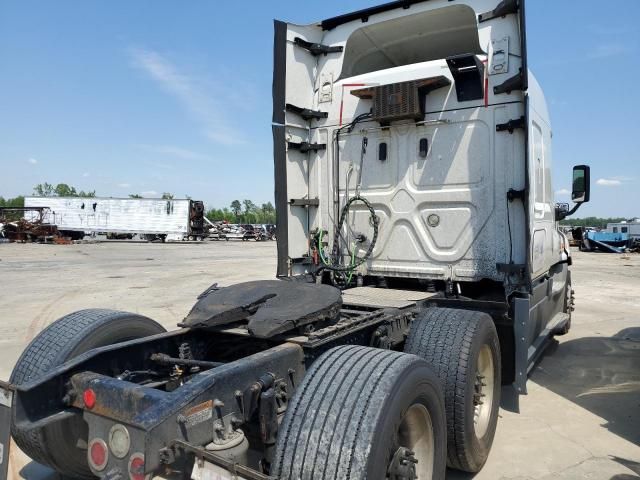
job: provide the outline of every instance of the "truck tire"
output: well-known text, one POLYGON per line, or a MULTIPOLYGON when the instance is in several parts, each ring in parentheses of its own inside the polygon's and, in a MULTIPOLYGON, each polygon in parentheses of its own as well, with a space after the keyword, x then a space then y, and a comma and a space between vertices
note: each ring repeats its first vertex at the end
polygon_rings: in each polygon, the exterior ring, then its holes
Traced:
POLYGON ((340 346, 327 351, 311 367, 289 405, 280 429, 271 474, 282 480, 348 479, 353 480, 385 478, 390 468, 396 469, 404 460, 404 468, 415 468, 420 480, 444 478, 446 467, 446 430, 443 393, 440 381, 426 362, 413 355, 359 346, 340 346))
MULTIPOLYGON (((149 318, 136 314, 104 309, 88 309, 69 314, 51 324, 31 341, 18 360, 11 375, 11 383, 18 385, 36 379, 69 360, 91 349, 165 332, 162 326, 149 318)), ((87 462, 86 445, 83 450, 78 444, 78 440, 87 440, 87 429, 80 413, 66 421, 54 423, 46 427, 27 430, 18 427, 12 417, 11 432, 17 445, 30 457, 37 462, 51 467, 64 475, 83 478, 93 478, 87 462)))
POLYGON ((447 427, 447 454, 449 467, 469 472, 478 472, 487 460, 495 434, 500 400, 501 378, 501 361, 499 341, 493 320, 488 314, 474 311, 440 308, 429 308, 420 314, 412 323, 404 351, 424 358, 434 369, 444 384, 447 427))

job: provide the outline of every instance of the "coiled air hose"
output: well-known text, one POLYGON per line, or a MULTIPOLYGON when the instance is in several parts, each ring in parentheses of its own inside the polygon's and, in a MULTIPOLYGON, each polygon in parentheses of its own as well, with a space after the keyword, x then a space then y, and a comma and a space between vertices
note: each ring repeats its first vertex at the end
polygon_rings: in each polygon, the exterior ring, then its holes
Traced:
POLYGON ((340 235, 351 206, 356 202, 361 202, 366 206, 370 213, 370 219, 373 229, 373 235, 369 246, 363 257, 356 257, 355 250, 350 253, 351 261, 350 265, 341 265, 333 261, 328 261, 322 252, 322 244, 323 230, 319 231, 318 249, 323 266, 321 269, 325 269, 333 272, 342 273, 349 273, 348 283, 350 281, 354 271, 371 257, 377 241, 379 230, 379 219, 373 207, 369 201, 359 195, 355 195, 354 197, 350 198, 342 209, 340 218, 335 230, 332 253, 332 258, 339 258, 339 245, 340 235))

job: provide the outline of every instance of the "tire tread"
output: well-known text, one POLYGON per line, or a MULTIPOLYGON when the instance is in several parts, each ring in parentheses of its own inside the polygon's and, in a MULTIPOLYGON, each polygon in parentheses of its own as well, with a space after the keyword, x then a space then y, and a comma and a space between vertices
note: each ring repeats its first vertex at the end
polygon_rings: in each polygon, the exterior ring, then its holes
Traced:
MULTIPOLYGON (((85 338, 93 332, 100 325, 122 318, 137 318, 156 325, 160 329, 165 330, 156 322, 146 317, 130 313, 107 309, 85 309, 67 315, 50 324, 30 342, 19 358, 15 366, 10 379, 11 384, 19 385, 35 380, 68 360, 71 353, 80 340, 85 338)), ((56 462, 46 444, 43 428, 25 430, 16 425, 12 418, 11 433, 16 443, 26 455, 39 463, 56 467, 56 462)))
MULTIPOLYGON (((391 394, 395 380, 403 371, 416 365, 425 365, 423 361, 415 356, 392 351, 358 346, 341 346, 330 350, 314 363, 290 403, 278 437, 276 453, 271 471, 277 478, 293 480, 360 478, 365 467, 363 455, 367 448, 378 412, 371 404, 377 401, 381 402, 391 394)), ((433 374, 433 379, 440 391, 438 379, 433 374)))
POLYGON ((495 333, 495 327, 490 316, 484 312, 445 308, 429 308, 416 318, 412 324, 405 346, 404 352, 415 354, 426 360, 433 368, 444 384, 448 443, 447 454, 448 462, 451 467, 465 471, 475 472, 480 468, 473 460, 471 441, 465 431, 465 421, 467 416, 466 389, 469 375, 476 375, 469 371, 473 361, 471 357, 473 343, 478 331, 483 323, 489 323, 495 333))

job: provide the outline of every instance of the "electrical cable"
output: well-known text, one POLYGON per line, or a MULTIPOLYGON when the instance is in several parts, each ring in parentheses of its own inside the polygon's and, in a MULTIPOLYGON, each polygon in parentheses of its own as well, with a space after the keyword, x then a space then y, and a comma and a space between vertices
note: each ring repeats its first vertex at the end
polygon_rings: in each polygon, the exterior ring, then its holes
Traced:
MULTIPOLYGON (((331 262, 327 260, 323 252, 322 240, 325 232, 320 228, 318 236, 318 252, 323 265, 315 273, 317 274, 326 269, 332 272, 336 276, 346 276, 343 274, 350 273, 346 280, 347 287, 352 279, 355 269, 364 263, 371 255, 377 241, 379 220, 371 204, 356 192, 356 195, 348 200, 342 210, 339 221, 336 227, 333 242, 331 262), (341 265, 333 261, 333 258, 339 257, 339 243, 342 236, 342 229, 351 205, 357 201, 363 202, 371 213, 371 222, 374 230, 372 240, 363 258, 357 258, 354 244, 349 254, 351 260, 348 266, 341 265)), ((334 142, 335 142, 334 195, 334 204, 337 208, 339 204, 339 176, 340 154, 339 138, 341 133, 346 130, 350 134, 358 123, 371 117, 372 113, 368 112, 356 116, 350 123, 339 128, 335 131, 334 142)))
POLYGON ((507 220, 509 237, 510 251, 510 258, 509 263, 512 264, 513 262, 513 242, 511 226, 510 217, 510 212, 509 201, 508 199, 506 204, 507 216, 507 220))
POLYGON ((364 203, 370 213, 370 218, 373 228, 373 236, 368 248, 363 257, 356 257, 354 248, 351 254, 352 261, 350 265, 346 266, 328 262, 322 253, 322 240, 323 234, 322 229, 320 232, 318 249, 320 253, 320 257, 324 264, 324 268, 331 271, 344 273, 351 272, 351 273, 369 259, 372 254, 377 241, 379 230, 379 219, 373 207, 367 199, 357 195, 347 201, 346 205, 344 206, 335 232, 332 253, 333 258, 339 257, 338 245, 341 231, 352 204, 358 201, 364 203))

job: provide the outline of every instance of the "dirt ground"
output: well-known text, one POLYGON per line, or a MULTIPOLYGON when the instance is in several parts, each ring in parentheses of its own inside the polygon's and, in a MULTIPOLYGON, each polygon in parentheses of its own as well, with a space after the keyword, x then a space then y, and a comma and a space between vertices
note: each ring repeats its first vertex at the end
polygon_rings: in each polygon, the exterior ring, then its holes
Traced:
MULTIPOLYGON (((583 479, 628 480, 640 478, 640 255, 620 255, 574 252, 573 276, 577 305, 570 334, 555 341, 531 374, 528 395, 517 398, 504 391, 497 434, 489 461, 481 473, 475 476, 449 472, 447 480, 546 479, 583 479)), ((247 280, 273 278, 275 270, 275 243, 211 242, 196 244, 152 244, 129 242, 110 242, 65 246, 0 244, 0 379, 8 379, 19 354, 36 334, 60 316, 82 308, 103 307, 137 312, 155 319, 168 328, 173 328, 185 316, 199 293, 215 282, 225 285, 247 280)), ((14 447, 10 465, 10 479, 44 480, 58 478, 51 471, 32 462, 14 447)))

